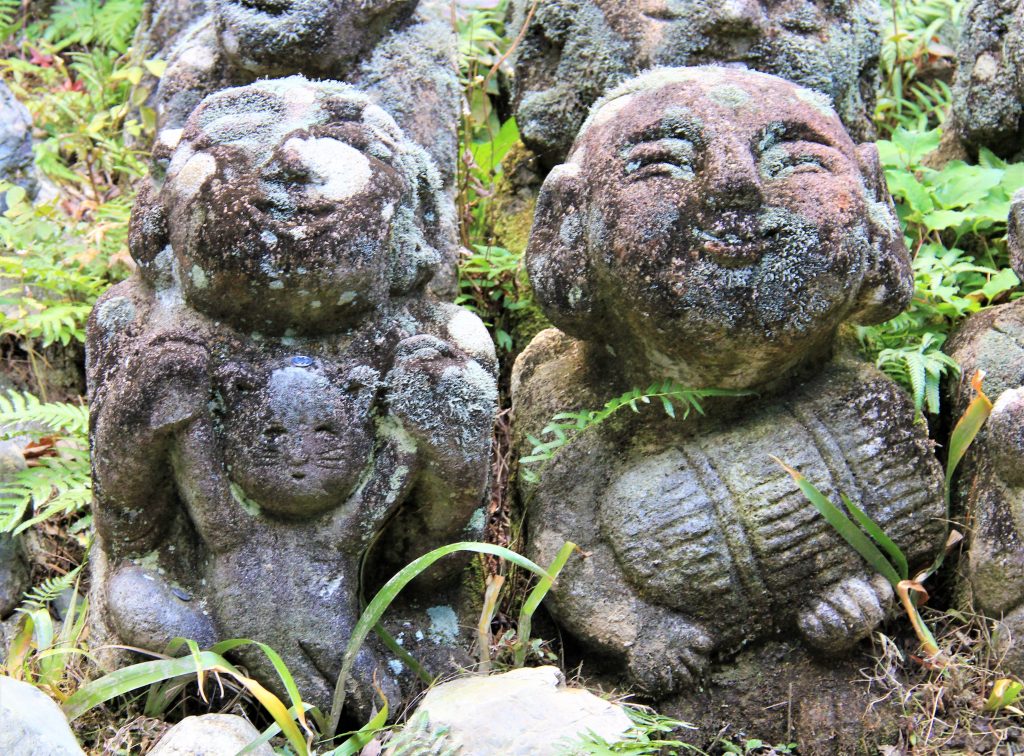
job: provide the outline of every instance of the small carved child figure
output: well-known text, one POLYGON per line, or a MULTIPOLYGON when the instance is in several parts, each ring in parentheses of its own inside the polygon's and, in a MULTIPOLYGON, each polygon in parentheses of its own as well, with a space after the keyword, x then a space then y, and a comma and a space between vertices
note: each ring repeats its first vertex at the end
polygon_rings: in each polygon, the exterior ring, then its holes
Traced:
MULTIPOLYGON (((1007 669, 1024 673, 1024 298, 973 315, 949 340, 944 348, 961 366, 960 380, 950 386, 948 406, 950 429, 972 400, 971 381, 978 370, 983 371, 983 388, 994 402, 993 412, 962 462, 954 489, 954 505, 968 527, 968 557, 965 572, 974 608, 1000 622, 995 637, 1007 669)), ((1014 196, 1007 228, 1012 267, 1024 278, 1024 189, 1014 196)))
MULTIPOLYGON (((164 175, 141 192, 132 217, 130 243, 140 273, 101 297, 90 320, 88 338, 95 507, 99 552, 94 593, 102 632, 132 646, 159 650, 176 635, 206 643, 233 637, 257 638, 279 650, 308 701, 328 704, 343 650, 359 612, 359 595, 368 552, 387 525, 388 559, 407 559, 462 536, 484 490, 496 397, 494 348, 479 318, 456 306, 437 303, 423 291, 437 263, 437 238, 443 225, 440 180, 426 153, 407 139, 389 116, 352 87, 291 77, 220 92, 207 98, 189 119, 164 175)), ((372 675, 392 694, 392 679, 367 650, 359 663, 357 699, 368 705, 372 675)), ((275 673, 255 654, 244 661, 267 681, 275 673)))
POLYGON ((648 412, 598 426, 569 444, 542 471, 535 487, 519 483, 529 502, 529 555, 545 564, 566 539, 579 543, 587 557, 569 562, 552 592, 555 619, 586 645, 616 660, 639 690, 657 698, 694 684, 714 655, 725 659, 754 641, 797 632, 813 649, 840 652, 868 635, 884 615, 892 591, 817 513, 770 455, 796 467, 836 502, 846 492, 916 561, 935 554, 944 533, 940 469, 908 399, 892 381, 859 361, 831 357, 838 327, 844 322, 877 323, 900 313, 913 291, 909 259, 873 145, 855 145, 823 95, 769 75, 734 68, 657 69, 621 85, 594 107, 566 163, 553 169, 543 186, 527 252, 528 272, 538 300, 556 327, 537 336, 516 363, 512 381, 518 452, 556 412, 600 406, 612 396, 668 378, 693 389, 714 387, 757 392, 706 403, 706 416, 678 420, 648 412))
POLYGON ((523 141, 549 165, 563 161, 591 105, 612 87, 653 66, 685 66, 728 64, 773 74, 827 95, 854 138, 867 139, 874 132, 871 122, 877 78, 881 16, 878 0, 827 2, 808 0, 519 0, 513 0, 513 32, 529 22, 515 55, 514 106, 523 141))

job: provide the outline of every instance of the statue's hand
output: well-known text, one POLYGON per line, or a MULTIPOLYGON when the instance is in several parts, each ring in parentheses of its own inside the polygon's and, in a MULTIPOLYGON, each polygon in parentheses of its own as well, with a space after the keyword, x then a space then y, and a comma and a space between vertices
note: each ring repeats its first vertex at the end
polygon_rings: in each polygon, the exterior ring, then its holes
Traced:
POLYGON ((141 350, 125 376, 126 381, 133 385, 133 390, 126 392, 127 399, 138 403, 135 409, 148 419, 151 430, 166 432, 181 429, 207 412, 210 392, 210 356, 205 344, 191 339, 164 336, 152 340, 141 350))
POLYGON ((399 343, 394 364, 388 378, 388 410, 420 441, 443 456, 473 454, 487 449, 496 398, 495 379, 475 360, 463 354, 445 341, 429 335, 416 335, 399 343))
POLYGON ((709 655, 714 647, 714 641, 702 627, 689 621, 682 617, 666 615, 654 621, 645 621, 638 636, 628 651, 627 662, 630 676, 638 688, 646 694, 656 698, 665 696, 696 685, 709 663, 709 655))

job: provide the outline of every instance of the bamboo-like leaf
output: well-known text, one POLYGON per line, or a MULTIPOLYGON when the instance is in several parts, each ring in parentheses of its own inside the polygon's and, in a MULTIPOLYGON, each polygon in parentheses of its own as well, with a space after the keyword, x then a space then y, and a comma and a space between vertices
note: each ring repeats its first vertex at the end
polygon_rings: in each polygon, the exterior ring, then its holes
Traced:
POLYGON ((793 478, 805 496, 830 524, 869 564, 873 569, 883 575, 895 588, 902 579, 892 565, 866 535, 837 507, 800 473, 777 458, 772 458, 793 478))
POLYGON ((307 756, 309 748, 283 702, 257 682, 244 675, 222 656, 211 651, 200 651, 194 657, 190 655, 172 659, 163 659, 143 662, 117 670, 84 685, 63 703, 62 709, 69 721, 73 721, 88 711, 116 697, 158 682, 194 673, 197 663, 202 671, 213 671, 231 676, 251 693, 271 715, 279 726, 293 749, 301 756, 307 756))
POLYGON ((324 756, 355 756, 372 740, 376 732, 386 725, 388 714, 388 706, 386 700, 380 710, 374 717, 339 746, 324 756))
POLYGON ((463 551, 495 555, 542 577, 546 577, 547 573, 532 561, 506 548, 490 544, 474 542, 460 542, 435 549, 409 563, 385 584, 369 603, 354 628, 343 658, 343 664, 336 684, 326 736, 330 739, 336 733, 346 695, 345 686, 355 660, 356 655, 372 628, 378 623, 386 610, 404 587, 435 562, 447 555, 463 551))
POLYGON ((996 712, 1003 708, 1010 706, 1016 703, 1024 689, 1024 685, 1020 682, 1006 678, 1000 678, 994 683, 992 690, 984 706, 984 711, 996 712))
POLYGON ((517 627, 517 641, 513 665, 517 668, 524 666, 532 627, 532 617, 571 555, 576 548, 576 543, 566 542, 558 552, 548 569, 548 576, 541 577, 537 584, 530 593, 524 603, 519 616, 517 627))
POLYGON ((841 498, 846 508, 863 530, 885 550, 901 578, 905 580, 909 578, 909 566, 906 557, 902 551, 884 532, 873 520, 849 499, 846 494, 840 493, 841 498))
POLYGON ((242 646, 253 645, 260 649, 268 658, 282 682, 296 712, 297 717, 303 728, 312 733, 305 717, 305 710, 298 688, 290 671, 278 653, 272 648, 266 644, 248 639, 231 639, 217 643, 209 649, 214 653, 223 655, 242 646))
POLYGON ((979 371, 972 377, 971 385, 975 395, 954 428, 950 436, 945 477, 946 500, 948 512, 949 505, 951 482, 956 469, 992 411, 993 404, 982 389, 983 371, 979 371))

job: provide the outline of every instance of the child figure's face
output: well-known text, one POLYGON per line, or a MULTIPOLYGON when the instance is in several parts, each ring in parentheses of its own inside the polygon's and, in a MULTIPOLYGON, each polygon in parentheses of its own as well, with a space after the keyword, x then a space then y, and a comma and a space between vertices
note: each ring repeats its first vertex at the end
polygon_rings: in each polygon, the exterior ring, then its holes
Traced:
POLYGON ((613 100, 598 111, 573 153, 587 194, 588 222, 585 232, 609 321, 608 341, 641 337, 646 347, 646 360, 671 375, 673 366, 688 365, 691 379, 735 386, 789 367, 830 342, 837 326, 850 314, 869 263, 868 202, 855 147, 824 99, 773 77, 721 69, 719 75, 700 68, 691 80, 676 80, 613 100))
POLYGON ((387 299, 393 226, 401 205, 412 190, 394 158, 399 147, 385 133, 368 125, 365 111, 376 108, 322 85, 291 79, 227 91, 207 99, 190 118, 168 170, 163 192, 168 206, 171 241, 177 257, 186 301, 198 310, 239 327, 270 334, 292 331, 318 332, 345 326, 387 299))
POLYGON ((387 26, 388 19, 402 6, 413 4, 412 0, 215 0, 213 7, 216 26, 222 48, 237 65, 264 75, 303 72, 310 74, 330 71, 338 62, 361 57, 378 39, 387 26))

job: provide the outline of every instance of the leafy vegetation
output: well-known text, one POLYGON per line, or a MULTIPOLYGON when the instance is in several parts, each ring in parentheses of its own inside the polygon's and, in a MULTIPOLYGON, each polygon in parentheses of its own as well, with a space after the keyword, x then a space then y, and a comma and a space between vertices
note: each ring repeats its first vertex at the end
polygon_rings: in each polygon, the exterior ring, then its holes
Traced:
MULTIPOLYGON (((35 163, 44 185, 38 198, 19 187, 0 185, 9 209, 0 216, 0 332, 5 348, 25 354, 32 365, 42 365, 44 348, 84 342, 84 322, 97 296, 132 269, 127 250, 127 222, 138 181, 144 176, 155 117, 145 104, 163 63, 139 58, 130 48, 143 0, 61 0, 43 17, 21 0, 0 0, 0 76, 29 108, 35 123, 35 163)), ((910 310, 890 322, 856 330, 865 353, 910 392, 920 412, 939 412, 941 380, 959 369, 941 350, 949 333, 970 314, 1018 296, 1020 282, 1007 265, 1005 224, 1011 193, 1024 184, 1024 164, 1010 164, 983 150, 975 166, 957 160, 940 167, 931 163, 950 104, 949 74, 964 0, 882 0, 889 26, 883 37, 880 90, 876 115, 881 159, 914 260, 915 294, 910 310)), ((500 87, 512 45, 504 27, 507 0, 490 9, 455 9, 467 113, 461 125, 458 200, 465 255, 460 271, 460 302, 485 319, 506 362, 519 350, 514 323, 533 305, 520 250, 496 246, 494 228, 503 160, 518 146, 519 135, 514 119, 501 120, 500 87)), ((42 686, 75 713, 144 686, 144 712, 162 716, 191 680, 211 674, 261 703, 276 723, 264 735, 268 739, 282 732, 293 753, 313 752, 334 724, 304 704, 282 663, 278 668, 289 702, 263 690, 224 657, 240 640, 178 658, 157 659, 101 685, 77 687, 75 661, 83 657, 86 602, 76 597, 80 568, 52 574, 26 596, 4 672, 42 686), (64 619, 55 625, 49 606, 58 595, 76 596, 64 619)), ((90 537, 87 411, 82 403, 46 402, 44 381, 37 375, 38 391, 0 394, 0 435, 29 437, 28 467, 0 484, 0 531, 19 532, 60 522, 68 537, 86 544, 90 537)), ((564 445, 623 410, 656 403, 670 416, 702 411, 701 399, 725 392, 695 391, 667 382, 629 391, 595 410, 556 414, 540 433, 522 467, 548 463, 564 445)), ((479 628, 481 662, 519 664, 551 654, 531 633, 531 617, 572 549, 566 549, 532 589, 521 593, 517 627, 493 639, 490 628, 504 580, 492 575, 479 628)), ((676 737, 685 724, 653 714, 633 712, 636 727, 622 744, 584 740, 581 753, 640 753, 695 751, 676 737)), ((856 530, 902 583, 912 578, 904 561, 851 503, 832 507, 856 530)), ((345 659, 371 630, 384 631, 376 621, 402 585, 389 583, 368 609, 345 659)), ((993 711, 1013 710, 1021 693, 1017 683, 996 680, 988 700, 993 711)), ((792 747, 749 739, 717 745, 729 753, 788 753, 792 747)), ((382 712, 334 752, 357 753, 388 717, 382 712)), ((517 565, 512 552, 478 543, 517 565)), ((936 631, 933 641, 943 650, 948 642, 936 631)))
MULTIPOLYGON (((676 418, 676 402, 682 407, 682 420, 686 419, 694 409, 701 415, 704 411, 700 401, 708 397, 741 396, 749 394, 748 392, 718 389, 692 389, 684 387, 671 380, 650 385, 647 389, 633 389, 607 401, 601 409, 556 413, 540 432, 539 436, 527 436, 532 446, 530 454, 519 459, 521 465, 527 466, 537 463, 549 463, 559 450, 581 434, 603 423, 626 406, 635 413, 639 413, 641 405, 650 404, 657 399, 667 416, 676 418)), ((537 473, 524 466, 520 473, 528 482, 537 482, 537 473)))
POLYGON ((939 385, 944 375, 957 373, 958 366, 940 350, 950 331, 966 317, 988 306, 1007 301, 1021 281, 1009 267, 1005 241, 1006 221, 1014 191, 1024 185, 1024 164, 1008 164, 984 149, 976 166, 955 160, 936 170, 923 162, 939 145, 941 130, 911 131, 897 126, 891 139, 877 142, 888 186, 893 196, 913 258, 915 293, 909 310, 881 325, 858 328, 858 335, 865 350, 885 372, 911 390, 918 411, 939 412, 939 385))

